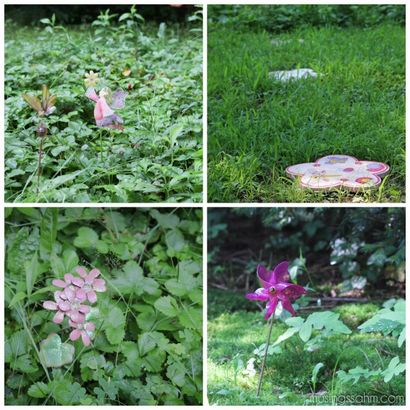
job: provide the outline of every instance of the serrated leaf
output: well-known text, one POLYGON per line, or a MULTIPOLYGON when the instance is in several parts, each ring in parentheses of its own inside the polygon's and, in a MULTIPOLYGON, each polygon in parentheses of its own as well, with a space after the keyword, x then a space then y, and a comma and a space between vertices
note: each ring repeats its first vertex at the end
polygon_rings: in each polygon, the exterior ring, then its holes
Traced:
POLYGON ((185 367, 182 363, 178 362, 174 362, 174 363, 169 366, 168 366, 166 374, 169 379, 175 384, 180 387, 184 386, 185 382, 185 376, 187 372, 185 367))
POLYGON ((81 400, 85 399, 86 395, 86 391, 80 384, 76 382, 72 383, 68 383, 63 379, 53 383, 55 384, 52 389, 52 395, 58 404, 63 405, 69 405, 80 404, 81 400))
POLYGON ((164 229, 173 229, 177 227, 179 225, 180 221, 179 217, 174 213, 164 213, 159 211, 155 209, 154 209, 150 211, 150 213, 153 218, 157 220, 158 224, 159 225, 164 229))
POLYGON ((175 252, 179 252, 184 248, 185 244, 185 240, 183 235, 180 230, 176 229, 167 232, 165 239, 168 248, 175 252))
POLYGON ((156 300, 154 304, 155 308, 165 315, 169 317, 174 317, 178 315, 178 311, 177 306, 175 299, 169 296, 164 296, 156 300))
POLYGON ((74 240, 74 245, 79 248, 94 248, 99 238, 97 233, 92 229, 88 227, 80 227, 77 232, 77 236, 74 240))
POLYGON ((37 398, 42 398, 46 397, 49 393, 50 391, 47 384, 46 384, 42 382, 37 382, 30 386, 30 387, 27 392, 30 397, 37 398))

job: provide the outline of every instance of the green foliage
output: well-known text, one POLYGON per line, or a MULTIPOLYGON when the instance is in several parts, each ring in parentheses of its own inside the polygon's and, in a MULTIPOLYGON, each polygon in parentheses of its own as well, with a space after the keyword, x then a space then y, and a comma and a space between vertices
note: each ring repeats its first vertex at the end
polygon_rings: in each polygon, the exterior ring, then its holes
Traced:
MULTIPOLYGON (((299 336, 291 338, 287 342, 275 347, 282 349, 274 351, 268 356, 261 396, 256 398, 256 391, 262 359, 262 355, 257 354, 264 346, 268 332, 268 327, 261 312, 247 312, 242 310, 231 313, 222 313, 208 320, 208 392, 210 405, 296 405, 343 404, 339 399, 348 396, 352 398, 350 405, 360 405, 363 395, 371 393, 376 403, 382 404, 385 396, 395 397, 395 404, 404 404, 405 390, 405 375, 400 373, 385 383, 382 373, 388 368, 393 357, 398 356, 400 360, 394 367, 395 362, 389 367, 396 369, 405 359, 404 347, 399 348, 394 337, 364 333, 354 330, 349 334, 339 333, 323 339, 320 347, 307 352, 304 348, 306 344, 299 336), (354 379, 344 383, 337 372, 342 371, 348 374, 350 370, 357 367, 364 369, 363 374, 377 370, 378 377, 361 378, 357 383, 353 384, 354 379)), ((286 331, 287 327, 283 322, 275 321, 272 332, 273 341, 286 331)), ((355 310, 363 317, 367 314, 365 309, 360 313, 363 304, 355 304, 355 310)))
MULTIPOLYGON (((405 41, 404 29, 401 25, 385 23, 371 28, 345 28, 300 26, 298 20, 286 19, 299 28, 293 32, 275 35, 266 31, 253 14, 266 15, 266 22, 275 24, 276 9, 260 5, 241 6, 236 9, 247 9, 255 32, 241 25, 210 24, 208 39, 208 192, 211 202, 403 202, 405 179, 404 87, 405 83, 405 41), (293 164, 314 161, 322 156, 336 153, 348 154, 358 158, 385 162, 392 166, 388 176, 378 189, 350 192, 343 189, 317 192, 299 187, 298 181, 290 179, 284 169, 293 164), (279 84, 269 78, 269 72, 299 68, 311 68, 323 75, 319 78, 279 84), (282 44, 271 44, 280 40, 282 44)), ((301 6, 278 6, 280 11, 301 6)))
POLYGON ((405 340, 406 335, 405 302, 403 299, 398 300, 392 299, 384 303, 384 308, 380 309, 374 316, 359 326, 360 330, 365 333, 374 332, 380 332, 386 335, 390 334, 394 337, 398 337, 398 345, 400 348, 405 340))
POLYGON ((404 25, 405 19, 405 7, 402 5, 284 5, 271 5, 260 7, 256 7, 252 5, 234 5, 230 6, 224 5, 211 5, 208 9, 208 14, 210 21, 228 25, 237 28, 245 29, 246 28, 261 29, 277 32, 288 31, 304 25, 309 26, 327 26, 331 25, 335 26, 348 27, 356 26, 365 27, 376 25, 385 22, 396 22, 404 25))
POLYGON ((15 208, 8 210, 6 221, 5 328, 5 357, 6 403, 30 405, 153 405, 162 404, 187 405, 200 404, 202 399, 202 212, 198 209, 160 209, 44 208, 38 209, 15 208), (57 289, 50 284, 53 278, 62 278, 65 273, 73 272, 78 264, 99 269, 107 284, 107 292, 98 294, 98 301, 86 318, 97 325, 91 346, 85 347, 80 340, 67 343, 69 326, 57 326, 52 322, 53 312, 42 309, 42 303, 57 289), (178 248, 168 246, 167 234, 177 230, 185 245, 178 248))
POLYGON ((197 23, 187 23, 186 27, 163 24, 164 32, 162 37, 157 37, 158 27, 154 24, 143 24, 134 6, 128 12, 118 16, 106 10, 92 25, 65 27, 57 24, 56 19, 43 19, 42 29, 35 27, 19 27, 9 21, 6 26, 5 103, 7 110, 5 125, 5 150, 6 196, 8 202, 199 202, 202 197, 202 34, 190 30, 197 27, 197 23), (84 75, 91 70, 99 74, 104 86, 129 90, 125 108, 120 111, 125 124, 125 131, 96 128, 93 113, 93 104, 85 97, 84 75), (21 93, 37 95, 43 84, 47 84, 56 99, 56 111, 44 120, 49 131, 43 145, 43 169, 38 193, 36 172, 39 140, 36 135, 38 120, 33 111, 22 101, 21 93))

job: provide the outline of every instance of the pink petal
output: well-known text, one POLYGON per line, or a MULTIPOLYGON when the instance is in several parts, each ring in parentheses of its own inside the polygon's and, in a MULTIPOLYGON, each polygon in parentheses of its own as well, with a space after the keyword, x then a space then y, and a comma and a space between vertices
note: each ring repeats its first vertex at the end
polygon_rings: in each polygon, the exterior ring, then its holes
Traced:
POLYGON ((74 277, 72 276, 74 275, 69 274, 65 274, 64 277, 64 279, 67 284, 71 284, 74 277))
POLYGON ((87 297, 89 302, 91 303, 95 303, 97 301, 97 297, 95 292, 93 291, 91 291, 87 293, 87 297))
POLYGON ((275 313, 278 302, 278 298, 274 297, 267 303, 266 308, 265 320, 267 320, 275 313))
POLYGON ((54 294, 55 300, 58 301, 63 300, 67 300, 67 298, 65 294, 63 293, 65 292, 60 291, 56 291, 54 294))
POLYGON ((289 269, 289 262, 285 261, 283 262, 282 262, 274 269, 272 277, 272 283, 275 284, 279 282, 289 282, 290 277, 289 274, 288 267, 289 269))
POLYGON ((286 310, 292 314, 293 317, 295 314, 295 312, 291 303, 289 299, 285 297, 286 298, 281 298, 281 301, 283 309, 286 310))
POLYGON ((76 293, 76 297, 80 302, 84 302, 86 300, 87 296, 86 292, 82 289, 78 289, 76 293))
POLYGON ((43 303, 43 307, 48 310, 57 310, 58 308, 57 303, 56 303, 52 301, 46 301, 43 303))
POLYGON ((67 298, 70 302, 74 300, 76 293, 74 290, 69 287, 67 287, 64 291, 64 293, 67 298))
POLYGON ((270 295, 268 290, 263 288, 258 288, 254 293, 250 293, 246 295, 246 298, 252 300, 266 301, 270 299, 270 295))
POLYGON ((54 279, 52 282, 53 285, 61 288, 66 288, 67 284, 67 283, 59 279, 54 279))
POLYGON ((71 332, 69 338, 73 341, 77 340, 82 334, 82 331, 81 331, 77 329, 76 329, 71 332))
POLYGON ((55 315, 53 319, 53 322, 57 324, 63 323, 62 322, 64 319, 64 312, 60 311, 58 311, 55 315))
POLYGON ((76 270, 76 271, 81 277, 85 278, 87 276, 87 272, 85 268, 81 267, 77 267, 76 270))
POLYGON ((69 325, 74 328, 77 328, 78 327, 78 323, 75 322, 70 319, 69 320, 69 325))
POLYGON ((101 274, 101 272, 99 270, 94 268, 89 273, 86 278, 86 281, 92 283, 93 280, 101 274))
POLYGON ((272 271, 268 271, 264 266, 260 265, 258 265, 257 270, 257 275, 262 286, 267 289, 271 287, 272 286, 271 279, 272 275, 272 271))
POLYGON ((82 330, 81 335, 83 343, 85 346, 89 346, 91 343, 91 341, 89 335, 88 336, 87 332, 83 331, 82 330))
POLYGON ((82 287, 84 284, 84 280, 80 278, 73 278, 72 283, 77 286, 80 287, 82 287))
POLYGON ((93 289, 98 292, 105 292, 106 290, 106 285, 104 280, 102 279, 95 279, 93 282, 93 289))
POLYGON ((91 310, 89 306, 85 305, 80 305, 79 310, 79 312, 84 313, 85 313, 85 314, 90 312, 90 310, 91 310))
POLYGON ((96 327, 94 323, 92 322, 87 322, 84 327, 87 331, 94 331, 96 327))
POLYGON ((68 314, 72 321, 78 323, 83 323, 85 320, 85 316, 80 313, 76 311, 70 311, 72 312, 68 312, 68 314))
POLYGON ((71 304, 69 302, 65 301, 61 301, 58 303, 58 307, 61 311, 66 312, 70 310, 71 308, 71 304))

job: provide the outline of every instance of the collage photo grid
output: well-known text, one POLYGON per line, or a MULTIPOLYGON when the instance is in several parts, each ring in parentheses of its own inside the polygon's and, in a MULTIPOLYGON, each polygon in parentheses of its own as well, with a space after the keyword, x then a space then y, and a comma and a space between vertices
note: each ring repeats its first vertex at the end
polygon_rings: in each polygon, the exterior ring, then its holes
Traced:
POLYGON ((174 5, 152 0, 142 2, 98 0, 18 1, 1 1, 2 95, 1 149, 2 219, 2 368, 3 406, 125 406, 264 407, 405 406, 406 402, 406 69, 406 2, 337 1, 325 0, 200 1, 174 5))

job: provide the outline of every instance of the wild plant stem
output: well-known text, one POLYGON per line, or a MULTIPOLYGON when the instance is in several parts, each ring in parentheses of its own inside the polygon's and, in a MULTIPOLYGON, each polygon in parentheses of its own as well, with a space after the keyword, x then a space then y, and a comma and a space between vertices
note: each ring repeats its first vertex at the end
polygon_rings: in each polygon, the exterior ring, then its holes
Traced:
POLYGON ((272 315, 270 319, 270 323, 269 332, 266 344, 263 360, 259 379, 257 391, 257 398, 258 396, 259 398, 261 389, 264 372, 265 367, 266 363, 267 355, 270 342, 271 335, 274 321, 274 315, 272 315))
POLYGON ((42 161, 43 149, 43 145, 44 137, 41 137, 40 139, 40 143, 38 155, 38 162, 37 181, 37 196, 39 193, 40 179, 42 172, 42 161))

